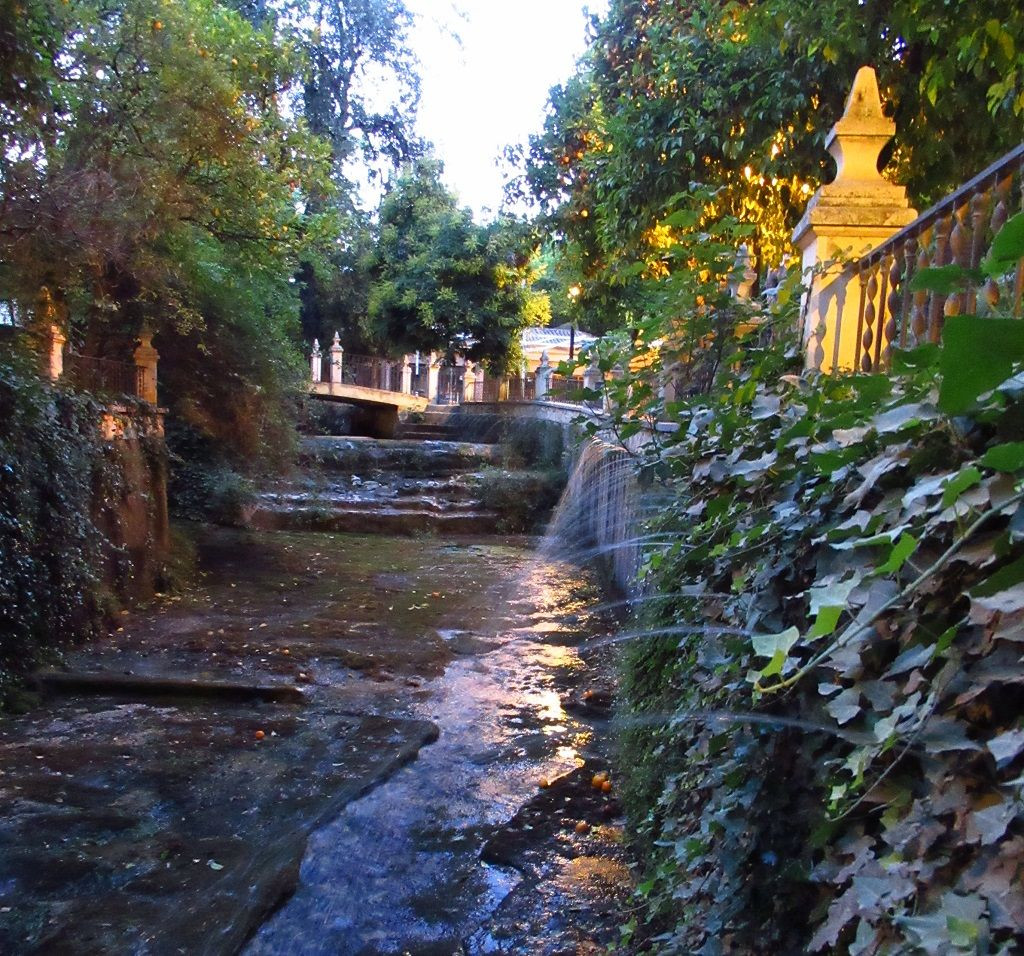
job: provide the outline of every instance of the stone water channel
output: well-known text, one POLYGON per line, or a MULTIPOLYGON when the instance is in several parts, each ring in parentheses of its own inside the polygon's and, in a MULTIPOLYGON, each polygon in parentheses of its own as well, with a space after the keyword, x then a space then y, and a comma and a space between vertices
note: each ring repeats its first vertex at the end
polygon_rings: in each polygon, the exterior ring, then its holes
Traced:
POLYGON ((203 576, 198 587, 124 615, 106 639, 67 654, 61 665, 40 676, 45 694, 36 706, 0 721, 0 953, 448 954, 597 952, 618 935, 622 903, 629 890, 615 789, 592 787, 592 776, 607 769, 612 666, 606 645, 587 649, 614 628, 597 581, 585 570, 539 554, 534 539, 499 534, 504 516, 486 505, 481 489, 504 453, 499 445, 458 443, 438 428, 397 440, 318 439, 308 442, 309 465, 291 481, 266 490, 248 529, 192 528, 203 576))

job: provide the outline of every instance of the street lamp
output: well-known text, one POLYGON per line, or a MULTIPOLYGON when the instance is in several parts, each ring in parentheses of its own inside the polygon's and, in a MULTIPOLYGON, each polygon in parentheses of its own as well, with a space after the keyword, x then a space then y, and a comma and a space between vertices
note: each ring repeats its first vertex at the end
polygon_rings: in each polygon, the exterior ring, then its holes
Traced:
MULTIPOLYGON (((574 357, 575 331, 576 318, 574 313, 570 320, 569 360, 572 361, 574 357)), ((573 284, 568 291, 568 296, 571 302, 575 304, 582 291, 581 287, 577 284, 573 284)))

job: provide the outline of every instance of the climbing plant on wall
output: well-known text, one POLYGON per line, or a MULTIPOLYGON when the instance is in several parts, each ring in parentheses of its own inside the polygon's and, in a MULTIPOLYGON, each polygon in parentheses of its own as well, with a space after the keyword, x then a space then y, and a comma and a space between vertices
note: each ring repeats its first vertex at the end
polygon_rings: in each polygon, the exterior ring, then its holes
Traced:
MULTIPOLYGON (((646 528, 660 544, 647 549, 638 638, 627 653, 625 733, 628 807, 647 870, 640 886, 651 952, 744 951, 865 953, 1015 951, 1024 921, 1021 884, 1024 735, 1020 656, 1024 603, 1024 327, 1017 318, 948 317, 942 343, 895 354, 891 374, 803 377, 798 353, 771 322, 787 310, 785 288, 779 305, 716 368, 715 384, 659 408, 680 427, 643 447, 639 463, 674 499, 646 528)), ((625 348, 616 360, 623 375, 609 387, 620 410, 617 427, 626 434, 651 410, 652 365, 625 348)), ((1002 281, 1024 254, 1024 216, 1007 223, 979 274, 924 273, 919 282, 1002 281)))

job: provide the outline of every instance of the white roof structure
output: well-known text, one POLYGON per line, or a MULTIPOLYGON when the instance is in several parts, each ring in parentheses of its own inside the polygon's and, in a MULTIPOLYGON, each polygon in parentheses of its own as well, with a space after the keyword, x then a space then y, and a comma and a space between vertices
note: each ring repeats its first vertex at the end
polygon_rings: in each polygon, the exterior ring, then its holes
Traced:
MULTIPOLYGON (((522 348, 525 353, 530 354, 534 351, 557 349, 561 348, 568 349, 570 341, 570 329, 565 326, 524 329, 522 333, 522 348)), ((574 340, 576 348, 589 344, 597 340, 596 336, 581 330, 576 330, 574 340)))
MULTIPOLYGON (((522 331, 521 345, 527 371, 533 372, 541 363, 542 353, 547 353, 550 366, 555 366, 569 359, 570 327, 566 326, 559 327, 527 328, 522 331)), ((597 337, 585 331, 576 330, 574 334, 574 356, 578 357, 580 348, 597 341, 597 337)), ((583 373, 583 369, 579 368, 573 373, 580 377, 583 373)))

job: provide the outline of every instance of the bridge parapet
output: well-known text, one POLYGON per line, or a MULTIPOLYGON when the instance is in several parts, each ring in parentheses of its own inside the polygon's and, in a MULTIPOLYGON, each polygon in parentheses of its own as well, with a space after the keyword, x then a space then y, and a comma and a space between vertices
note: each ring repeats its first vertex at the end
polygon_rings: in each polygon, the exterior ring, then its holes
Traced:
POLYGON ((346 354, 337 334, 326 353, 315 339, 310 354, 310 390, 315 395, 412 408, 428 404, 451 405, 497 401, 520 402, 551 402, 584 406, 603 405, 603 399, 594 400, 593 392, 603 392, 603 375, 596 365, 596 358, 581 376, 559 376, 544 351, 539 367, 532 373, 523 368, 518 375, 496 376, 487 374, 478 363, 447 364, 440 353, 408 355, 398 358, 346 354), (414 401, 403 401, 395 396, 403 396, 414 401))

